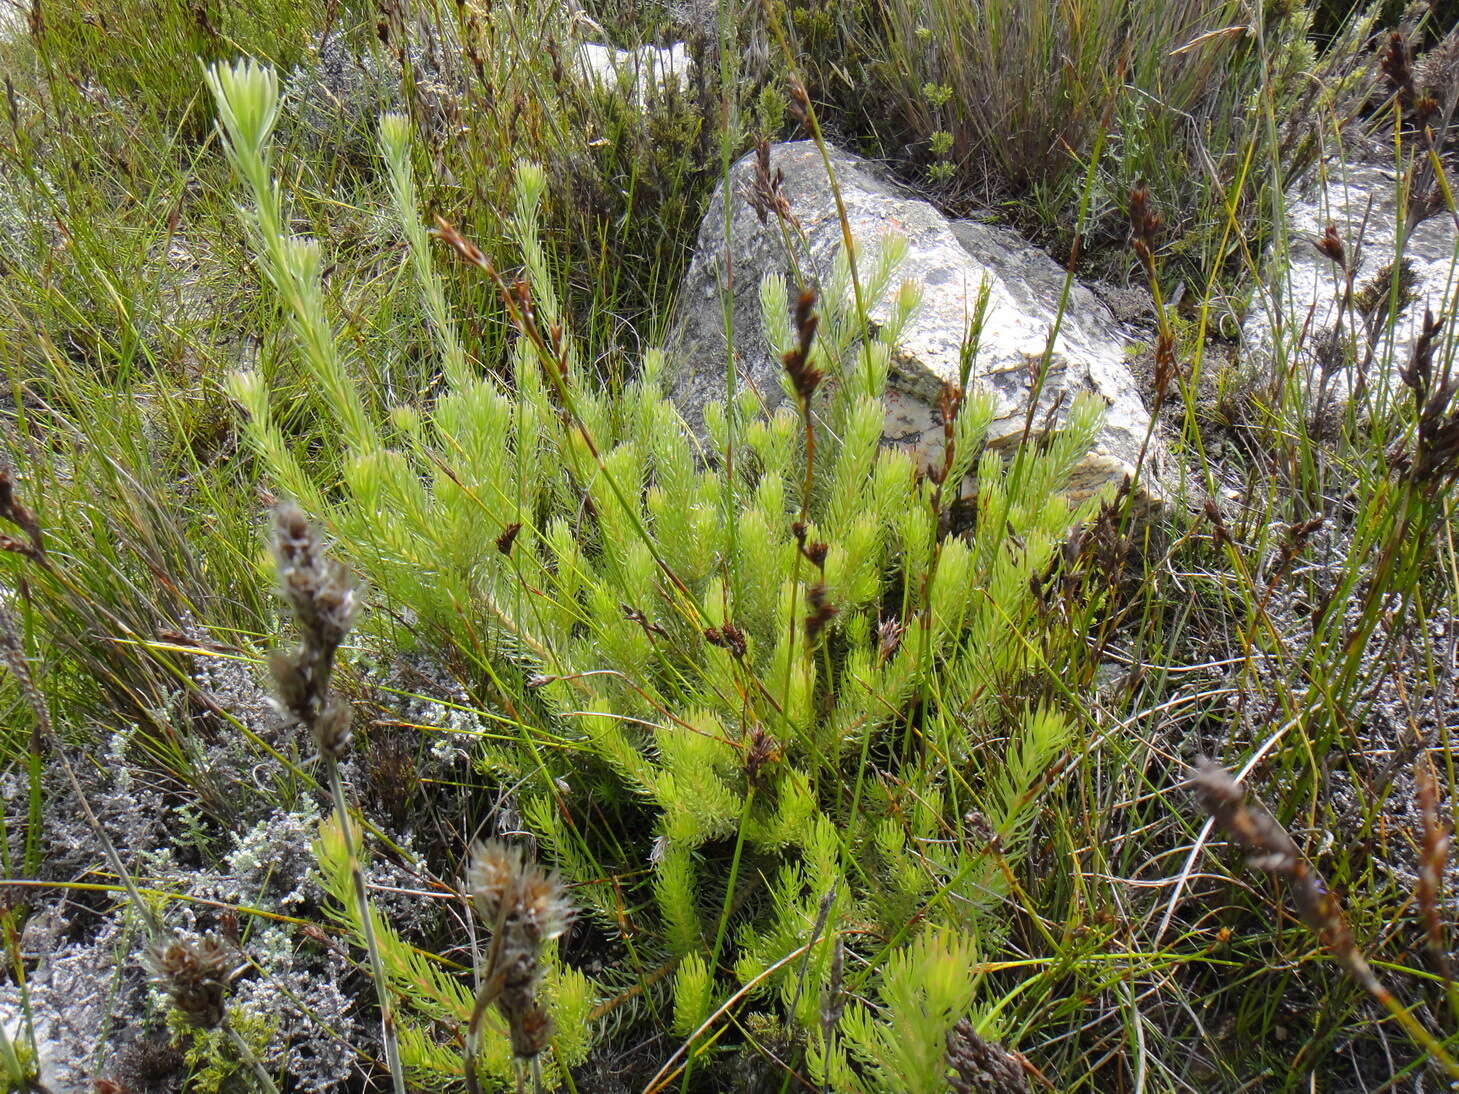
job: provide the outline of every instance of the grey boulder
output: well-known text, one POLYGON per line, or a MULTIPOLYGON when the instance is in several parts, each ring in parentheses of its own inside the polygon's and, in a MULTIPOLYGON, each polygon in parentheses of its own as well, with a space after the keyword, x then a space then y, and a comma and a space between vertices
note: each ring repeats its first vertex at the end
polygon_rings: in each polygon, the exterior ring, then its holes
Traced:
MULTIPOLYGON (((876 253, 889 229, 907 237, 908 252, 895 280, 920 283, 923 303, 902 333, 887 389, 884 442, 908 446, 927 467, 940 458, 943 432, 937 400, 944 384, 958 381, 965 332, 985 281, 990 297, 970 381, 995 395, 998 408, 988 439, 996 448, 1016 445, 1024 435, 1034 380, 1056 318, 1066 274, 1049 256, 1008 230, 971 221, 950 221, 926 202, 909 196, 849 154, 832 148, 830 158, 858 258, 876 253)), ((692 429, 704 437, 704 405, 725 395, 725 345, 722 286, 730 285, 736 367, 741 383, 754 387, 772 408, 782 400, 779 363, 762 332, 758 288, 764 274, 783 274, 794 284, 787 237, 804 272, 824 284, 843 240, 842 222, 819 149, 809 141, 771 146, 770 172, 784 174, 779 186, 794 225, 786 232, 772 212, 763 223, 748 199, 757 171, 753 152, 737 162, 730 172, 732 260, 726 261, 723 183, 709 205, 668 334, 671 396, 692 429)), ((1163 499, 1159 477, 1167 458, 1127 364, 1127 341, 1109 309, 1084 286, 1073 284, 1032 419, 1035 429, 1063 417, 1077 392, 1090 391, 1108 406, 1103 428, 1070 485, 1069 495, 1079 499, 1138 472, 1137 492, 1146 503, 1163 499)), ((889 299, 870 309, 873 323, 887 319, 889 299)))

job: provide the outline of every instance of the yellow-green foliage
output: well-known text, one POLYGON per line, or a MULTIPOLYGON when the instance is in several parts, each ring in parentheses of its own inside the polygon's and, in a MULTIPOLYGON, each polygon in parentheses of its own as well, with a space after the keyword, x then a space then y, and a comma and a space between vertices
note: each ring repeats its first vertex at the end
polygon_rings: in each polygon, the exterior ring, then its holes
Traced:
MULTIPOLYGON (((175 1043, 181 1045, 188 1070, 188 1089, 203 1094, 217 1094, 232 1087, 247 1070, 247 1066, 239 1057, 239 1052, 228 1030, 222 1028, 200 1029, 192 1025, 174 1008, 168 1012, 168 1024, 175 1043)), ((234 1007, 229 1011, 229 1023, 233 1033, 246 1044, 255 1058, 261 1058, 266 1053, 275 1031, 275 1024, 269 1016, 234 1007)))
POLYGON ((948 1089, 946 1048, 948 1032, 971 1009, 979 984, 971 971, 976 952, 966 939, 929 930, 889 959, 880 980, 881 1016, 861 1004, 847 1008, 828 1042, 814 1048, 809 1055, 813 1079, 829 1083, 831 1089, 879 1094, 942 1094, 948 1089), (851 1067, 853 1059, 863 1065, 861 1072, 851 1067))
MULTIPOLYGON (((232 155, 254 199, 261 256, 289 313, 296 342, 345 449, 337 481, 318 481, 294 455, 259 377, 234 378, 253 449, 284 489, 308 497, 380 597, 480 667, 484 688, 511 701, 510 730, 521 743, 485 746, 481 765, 522 787, 521 814, 603 928, 619 933, 630 919, 657 923, 651 936, 633 935, 639 969, 678 960, 672 984, 675 1025, 691 1029, 731 989, 722 968, 802 1029, 815 1028, 837 945, 854 922, 861 936, 896 936, 912 916, 982 933, 1004 881, 980 834, 990 824, 1006 864, 1022 854, 1048 771, 1075 724, 1046 697, 1039 707, 1018 696, 1028 671, 1046 657, 1030 582, 1095 502, 1075 506, 1061 492, 1101 420, 1093 400, 1076 399, 1064 429, 1011 463, 981 445, 995 409, 990 398, 970 392, 955 423, 954 482, 966 476, 974 500, 970 534, 948 536, 936 487, 904 452, 881 449, 881 404, 898 335, 917 305, 917 287, 896 282, 906 242, 892 235, 861 263, 859 306, 844 251, 823 288, 810 364, 831 379, 814 405, 814 465, 794 410, 767 413, 742 391, 733 414, 710 407, 711 444, 735 448, 734 473, 699 459, 694 441, 663 394, 664 357, 649 351, 636 378, 613 392, 582 381, 583 360, 557 293, 537 221, 547 179, 530 164, 519 172, 513 232, 530 294, 505 376, 484 375, 463 353, 415 210, 404 124, 386 117, 381 140, 408 256, 447 381, 438 398, 377 414, 347 379, 320 288, 317 244, 268 238, 282 215, 269 176, 266 126, 230 125, 232 155), (816 596, 835 612, 815 633, 803 622, 816 596), (863 310, 889 299, 891 321, 869 328, 863 310), (825 544, 823 570, 799 540, 825 544)), ((460 1021, 468 998, 453 973, 404 945, 383 920, 377 925, 390 981, 427 1019, 460 1021)), ((586 980, 554 974, 559 1054, 586 1050, 586 980)), ((789 286, 771 277, 760 289, 771 344, 790 344, 789 286)), ((348 891, 326 828, 320 862, 350 929, 348 891)), ((881 993, 892 1014, 910 1005, 895 954, 881 993)), ((941 973, 963 950, 920 946, 908 962, 941 973)), ((926 1061, 896 1058, 886 1065, 910 1089, 924 1089, 926 1061)), ((416 1029, 405 1041, 413 1061, 443 1060, 416 1029)), ((484 1053, 492 1074, 505 1074, 504 1041, 484 1053)))
POLYGON ((674 1010, 673 1029, 676 1034, 686 1037, 692 1034, 709 1014, 711 1004, 714 981, 704 957, 698 953, 691 953, 684 957, 676 971, 674 991, 674 1010))

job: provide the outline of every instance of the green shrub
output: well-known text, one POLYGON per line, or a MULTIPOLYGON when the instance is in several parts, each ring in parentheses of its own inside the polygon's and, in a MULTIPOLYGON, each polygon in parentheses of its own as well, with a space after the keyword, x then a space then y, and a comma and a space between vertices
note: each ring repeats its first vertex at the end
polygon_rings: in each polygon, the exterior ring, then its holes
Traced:
MULTIPOLYGON (((322 301, 319 244, 286 236, 268 148, 269 88, 261 75, 234 75, 231 155, 254 203, 247 217, 324 412, 335 422, 342 450, 337 479, 311 475, 275 422, 266 383, 239 373, 231 388, 248 415, 247 436, 275 485, 323 518, 392 616, 413 624, 386 637, 450 647, 468 663, 500 731, 480 744, 479 768, 520 794, 522 814, 605 931, 634 920, 632 968, 607 971, 603 994, 618 981, 674 984, 676 1025, 687 1030, 737 990, 793 1035, 882 1057, 895 1045, 913 1056, 880 1064, 920 1091, 948 1032, 941 1019, 921 1023, 918 1045, 870 1031, 871 1011, 849 1010, 845 1030, 820 1023, 821 999, 880 975, 885 1006, 908 1021, 910 969, 956 962, 932 942, 893 958, 929 922, 987 943, 998 936, 1009 866, 1024 854, 1050 767, 1069 745, 1078 714, 1071 696, 1027 687, 1030 669, 1067 653, 1040 630, 1034 579, 1096 503, 1072 504, 1060 492, 1101 420, 1093 401, 1076 400, 1067 429, 1009 463, 979 443, 994 411, 988 397, 959 397, 946 465, 923 476, 907 452, 881 448, 882 398, 901 321, 884 324, 868 342, 844 255, 819 302, 821 324, 801 364, 800 410, 766 414, 747 391, 707 415, 717 452, 702 454, 662 392, 665 357, 650 350, 633 380, 616 391, 591 385, 538 236, 545 172, 519 167, 512 231, 524 273, 509 286, 476 248, 449 228, 442 234, 499 286, 518 333, 505 376, 484 375, 464 351, 413 206, 407 126, 386 116, 380 135, 416 278, 449 388, 430 405, 404 403, 377 417, 356 385, 322 301), (972 474, 973 531, 948 535, 942 482, 972 474), (859 955, 844 983, 832 952, 843 946, 859 955), (683 963, 668 982, 651 974, 683 963)), ((768 337, 790 357, 807 347, 806 317, 774 279, 762 286, 768 337)), ((915 287, 893 288, 901 244, 889 240, 881 256, 866 256, 865 307, 896 291, 902 323, 916 305, 915 287)), ((940 1001, 955 1022, 969 999, 940 1001)), ((419 1061, 433 1055, 408 1039, 403 1048, 419 1061)), ((414 994, 411 977, 390 975, 398 989, 414 994)))

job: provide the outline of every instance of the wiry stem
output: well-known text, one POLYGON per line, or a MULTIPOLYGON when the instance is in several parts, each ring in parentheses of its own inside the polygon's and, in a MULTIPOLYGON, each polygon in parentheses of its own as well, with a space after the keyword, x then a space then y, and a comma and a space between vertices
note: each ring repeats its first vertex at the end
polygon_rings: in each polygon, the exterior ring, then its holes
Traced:
POLYGON ((1360 951, 1339 900, 1330 890, 1321 874, 1299 850, 1285 829, 1262 804, 1249 800, 1244 789, 1224 768, 1204 759, 1199 765, 1194 781, 1197 797, 1218 826, 1249 854, 1249 864, 1283 880, 1302 920, 1355 981, 1384 1006, 1416 1044, 1428 1053, 1451 1079, 1459 1079, 1459 1063, 1389 990, 1360 951))
MULTIPOLYGON (((484 982, 475 999, 466 1034, 463 1061, 467 1094, 479 1094, 480 1086, 477 1075, 476 1058, 480 1035, 480 1027, 487 1009, 500 995, 504 977, 496 973, 484 982)), ((498 949, 494 941, 492 949, 493 953, 498 949)), ((493 959, 489 957, 488 968, 493 959)))
POLYGON ((357 903, 361 926, 381 1014, 382 1038, 395 1094, 405 1094, 404 1071, 399 1049, 397 1024, 379 947, 375 935, 372 910, 367 894, 366 881, 357 851, 337 762, 329 756, 326 760, 326 771, 339 821, 357 903))

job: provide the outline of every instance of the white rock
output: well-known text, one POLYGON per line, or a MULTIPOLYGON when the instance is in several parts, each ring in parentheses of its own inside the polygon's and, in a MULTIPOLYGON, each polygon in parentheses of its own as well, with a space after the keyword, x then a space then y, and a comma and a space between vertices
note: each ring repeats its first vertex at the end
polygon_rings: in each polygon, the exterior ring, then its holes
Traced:
POLYGON ((27 32, 28 27, 25 9, 19 4, 13 4, 5 3, 0 5, 0 41, 9 41, 27 32))
MULTIPOLYGON (((973 372, 973 383, 996 394, 999 409, 989 441, 1005 448, 1022 438, 1031 390, 1030 373, 1045 351, 1064 281, 1063 268, 1013 232, 970 221, 950 222, 926 202, 906 196, 850 155, 833 149, 831 159, 858 254, 873 255, 889 228, 907 237, 910 248, 898 276, 923 286, 922 307, 905 329, 886 398, 885 442, 909 445, 927 465, 940 457, 943 433, 936 401, 944 383, 959 378, 962 340, 982 283, 989 283, 989 305, 973 372)), ((1133 473, 1149 436, 1138 487, 1146 502, 1162 499, 1159 476, 1168 457, 1150 422, 1127 364, 1126 343, 1111 312, 1086 287, 1073 286, 1034 419, 1036 427, 1057 402, 1061 419, 1078 391, 1096 392, 1108 405, 1106 424, 1070 487, 1079 498, 1133 473)), ((725 344, 719 288, 726 276, 722 187, 708 208, 670 329, 671 395, 691 427, 702 435, 704 404, 723 397, 725 344)), ((772 407, 781 400, 780 363, 771 353, 761 332, 757 287, 766 272, 790 275, 782 230, 773 215, 763 227, 744 197, 755 174, 753 153, 732 168, 733 311, 737 365, 743 383, 753 385, 772 407)), ((812 142, 773 146, 771 171, 784 171, 782 189, 806 242, 800 258, 824 281, 844 234, 819 152, 812 142)), ((886 318, 888 304, 872 310, 873 321, 886 318)))
POLYGON ((584 80, 603 90, 612 91, 624 90, 631 101, 642 104, 676 80, 682 84, 688 81, 691 63, 685 43, 676 43, 668 47, 645 46, 633 51, 620 50, 597 43, 581 43, 576 50, 577 67, 584 80))
MULTIPOLYGON (((1267 284, 1259 288, 1241 330, 1248 363, 1265 370, 1274 367, 1275 328, 1280 328, 1287 351, 1286 365, 1313 391, 1322 383, 1320 353, 1333 346, 1345 281, 1341 269, 1314 246, 1331 222, 1350 259, 1356 257, 1355 296, 1369 283, 1381 285, 1382 315, 1387 313, 1389 282, 1375 280, 1394 260, 1398 216, 1397 179, 1393 167, 1329 159, 1286 195, 1288 243, 1287 259, 1268 275, 1267 284)), ((1341 339, 1351 345, 1358 368, 1370 356, 1368 383, 1374 387, 1392 385, 1394 367, 1406 363, 1427 307, 1437 316, 1453 313, 1456 285, 1456 229, 1449 215, 1443 212, 1417 224, 1403 252, 1414 276, 1412 301, 1402 308, 1386 331, 1379 327, 1374 338, 1352 308, 1343 310, 1341 339)), ((1329 376, 1327 390, 1338 395, 1353 390, 1353 367, 1343 367, 1329 376)))

